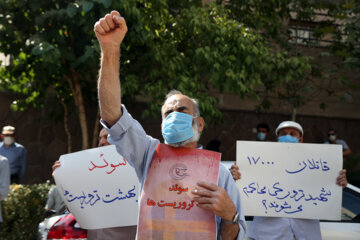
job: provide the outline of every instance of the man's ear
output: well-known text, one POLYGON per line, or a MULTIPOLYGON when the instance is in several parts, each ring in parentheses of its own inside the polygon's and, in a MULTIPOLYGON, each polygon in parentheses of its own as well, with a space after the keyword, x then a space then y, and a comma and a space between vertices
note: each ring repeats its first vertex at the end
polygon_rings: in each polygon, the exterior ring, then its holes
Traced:
POLYGON ((302 135, 299 139, 299 142, 302 143, 303 143, 303 137, 302 135))
POLYGON ((200 117, 197 118, 198 124, 198 128, 199 132, 202 132, 205 126, 205 122, 204 118, 200 117))

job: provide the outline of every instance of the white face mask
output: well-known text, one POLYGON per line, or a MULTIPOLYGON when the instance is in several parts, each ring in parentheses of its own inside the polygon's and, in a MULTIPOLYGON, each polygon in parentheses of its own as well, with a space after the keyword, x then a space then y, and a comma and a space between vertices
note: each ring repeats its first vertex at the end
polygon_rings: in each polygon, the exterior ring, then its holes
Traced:
POLYGON ((4 136, 4 140, 3 138, 4 144, 9 145, 13 144, 14 142, 14 137, 6 136, 4 136))
POLYGON ((334 135, 330 135, 329 138, 330 141, 335 141, 336 140, 336 136, 334 135))

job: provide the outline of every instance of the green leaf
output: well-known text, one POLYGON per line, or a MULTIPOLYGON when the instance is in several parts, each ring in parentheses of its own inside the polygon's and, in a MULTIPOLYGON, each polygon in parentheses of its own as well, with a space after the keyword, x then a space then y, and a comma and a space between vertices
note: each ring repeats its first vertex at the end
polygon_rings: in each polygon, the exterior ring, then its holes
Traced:
POLYGON ((69 5, 68 3, 66 10, 66 14, 71 18, 75 16, 77 12, 79 6, 75 3, 70 3, 69 5))
POLYGON ((98 2, 103 4, 105 8, 109 8, 112 3, 112 0, 95 0, 98 2))
POLYGON ((81 1, 82 8, 85 13, 89 12, 92 8, 93 8, 94 4, 92 1, 88 1, 82 0, 84 1, 81 1))

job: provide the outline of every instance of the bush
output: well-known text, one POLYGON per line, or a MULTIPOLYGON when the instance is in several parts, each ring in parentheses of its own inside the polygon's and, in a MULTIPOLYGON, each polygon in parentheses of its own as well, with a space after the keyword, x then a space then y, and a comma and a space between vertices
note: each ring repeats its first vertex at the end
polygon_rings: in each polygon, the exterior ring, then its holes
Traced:
POLYGON ((48 196, 48 192, 52 185, 47 181, 46 183, 29 185, 14 184, 10 185, 10 191, 8 197, 2 201, 2 210, 3 220, 4 220, 2 229, 0 233, 0 239, 13 240, 29 240, 36 239, 38 225, 44 218, 44 209, 48 196))

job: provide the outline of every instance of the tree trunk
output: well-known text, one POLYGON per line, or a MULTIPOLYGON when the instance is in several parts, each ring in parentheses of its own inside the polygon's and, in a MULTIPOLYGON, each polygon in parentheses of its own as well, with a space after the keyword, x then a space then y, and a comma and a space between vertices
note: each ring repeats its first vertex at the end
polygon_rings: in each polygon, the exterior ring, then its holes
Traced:
POLYGON ((89 147, 89 138, 88 134, 87 121, 85 108, 83 98, 81 91, 81 86, 80 84, 77 76, 75 72, 74 80, 75 82, 75 91, 74 98, 76 98, 75 103, 77 102, 76 106, 78 110, 79 117, 79 121, 82 134, 82 149, 88 149, 89 147))
POLYGON ((67 153, 71 153, 72 151, 72 143, 71 134, 68 125, 68 109, 64 101, 61 97, 58 96, 59 99, 63 107, 64 111, 64 127, 67 138, 67 153))
POLYGON ((72 91, 74 100, 78 113, 79 122, 82 134, 82 149, 84 150, 89 148, 89 137, 87 125, 87 121, 85 108, 82 94, 81 89, 81 85, 79 81, 78 76, 74 69, 71 69, 72 74, 71 79, 69 76, 65 76, 69 84, 71 91, 72 91))

